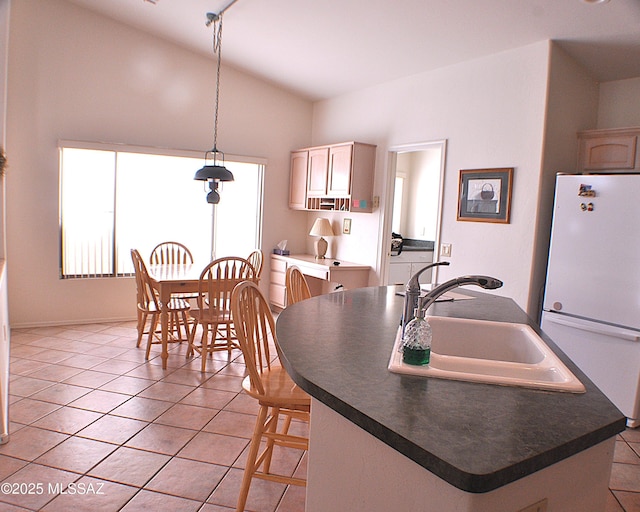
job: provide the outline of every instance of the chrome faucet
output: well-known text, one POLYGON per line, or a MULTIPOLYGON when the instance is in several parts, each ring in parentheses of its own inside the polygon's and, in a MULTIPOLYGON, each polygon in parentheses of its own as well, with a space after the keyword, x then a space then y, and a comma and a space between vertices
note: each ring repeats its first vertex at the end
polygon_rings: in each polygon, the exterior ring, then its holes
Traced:
POLYGON ((469 276, 464 276, 453 279, 438 286, 426 294, 420 301, 420 309, 425 310, 425 311, 443 294, 457 287, 468 285, 474 285, 479 286, 485 289, 496 289, 503 286, 503 282, 493 277, 478 275, 473 275, 469 276))
POLYGON ((420 275, 425 271, 433 267, 443 265, 449 265, 449 261, 443 261, 441 262, 435 262, 424 267, 417 272, 410 278, 405 287, 405 298, 403 314, 401 321, 403 335, 406 326, 410 320, 414 318, 414 312, 416 308, 420 307, 420 300, 421 290, 419 280, 420 275))
POLYGON ((440 264, 448 264, 448 262, 442 262, 433 264, 422 269, 413 276, 408 282, 406 287, 404 313, 402 321, 402 335, 404 336, 405 327, 414 316, 414 312, 415 308, 426 311, 440 296, 449 291, 458 287, 468 285, 474 285, 479 286, 485 289, 496 289, 502 286, 503 282, 493 277, 478 275, 464 276, 453 279, 438 286, 429 292, 424 297, 420 297, 420 289, 418 279, 419 275, 425 270, 433 266, 440 264), (416 283, 418 292, 415 293, 416 283))

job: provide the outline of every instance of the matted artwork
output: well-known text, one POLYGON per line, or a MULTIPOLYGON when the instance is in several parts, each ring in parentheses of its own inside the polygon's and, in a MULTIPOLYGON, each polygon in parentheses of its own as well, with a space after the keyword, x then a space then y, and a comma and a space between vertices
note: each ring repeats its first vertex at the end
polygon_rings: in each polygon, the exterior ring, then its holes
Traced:
POLYGON ((460 170, 458 211, 456 220, 465 221, 494 222, 499 223, 510 223, 511 194, 514 168, 497 168, 490 169, 460 170))

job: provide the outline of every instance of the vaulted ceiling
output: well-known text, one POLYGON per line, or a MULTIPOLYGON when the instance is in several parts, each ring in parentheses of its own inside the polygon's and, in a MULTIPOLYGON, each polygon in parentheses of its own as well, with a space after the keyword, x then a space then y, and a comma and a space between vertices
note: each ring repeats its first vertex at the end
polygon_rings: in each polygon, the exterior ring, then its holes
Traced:
MULTIPOLYGON (((312 100, 324 99, 392 80, 549 39, 555 40, 600 82, 640 77, 640 0, 615 0, 599 3, 594 0, 398 0, 391 2, 387 0, 236 0, 223 15, 223 62, 287 88, 312 100)), ((207 12, 218 12, 230 4, 231 0, 71 0, 75 3, 213 58, 212 43, 212 27, 205 26, 207 12)))

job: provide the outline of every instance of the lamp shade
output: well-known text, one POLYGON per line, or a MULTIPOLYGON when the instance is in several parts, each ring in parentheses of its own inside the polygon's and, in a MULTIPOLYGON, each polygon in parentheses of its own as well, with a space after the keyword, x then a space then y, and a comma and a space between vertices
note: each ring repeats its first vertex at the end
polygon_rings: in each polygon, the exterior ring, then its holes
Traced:
POLYGON ((234 179, 233 175, 226 167, 219 165, 206 165, 196 172, 194 179, 204 181, 210 180, 219 181, 233 181, 234 179))
POLYGON ((319 237, 328 236, 335 236, 330 223, 328 219, 324 218, 317 218, 314 223, 309 234, 311 236, 321 236, 319 237))

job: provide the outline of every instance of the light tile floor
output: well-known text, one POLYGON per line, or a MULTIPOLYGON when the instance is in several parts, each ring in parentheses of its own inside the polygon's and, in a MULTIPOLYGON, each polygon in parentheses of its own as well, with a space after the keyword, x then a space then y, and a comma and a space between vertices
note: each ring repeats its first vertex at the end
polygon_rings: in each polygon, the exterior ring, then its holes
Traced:
MULTIPOLYGON (((13 330, 11 338, 10 443, 0 446, 0 511, 123 511, 220 512, 234 510, 244 463, 257 409, 255 402, 240 391, 245 368, 238 351, 229 362, 225 353, 215 354, 204 375, 200 371, 200 359, 185 359, 186 345, 171 345, 168 369, 162 371, 158 345, 153 347, 150 361, 144 361, 144 348, 135 348, 136 331, 133 322, 13 330)), ((640 430, 627 430, 618 436, 606 512, 640 512, 640 430)), ((246 509, 257 512, 299 512, 304 510, 304 488, 254 480, 246 509)), ((306 474, 306 453, 287 451, 273 461, 279 469, 300 475, 306 474)), ((296 424, 303 433, 307 425, 296 424)))
MULTIPOLYGON (((134 322, 25 329, 14 329, 11 334, 10 419, 10 442, 0 446, 0 511, 125 511, 218 512, 235 510, 249 440, 253 432, 257 403, 240 391, 245 369, 240 352, 235 350, 230 361, 225 353, 216 353, 209 362, 206 375, 200 372, 200 359, 186 359, 186 344, 171 344, 167 370, 162 370, 159 345, 153 345, 150 361, 144 361, 144 348, 135 348, 136 331, 134 322)), ((304 488, 256 480, 252 484, 246 509, 257 512, 298 512, 304 510, 304 488)), ((273 461, 273 469, 301 476, 306 473, 306 453, 294 450, 282 450, 273 461)), ((292 426, 300 433, 308 433, 307 425, 299 422, 292 426)))

